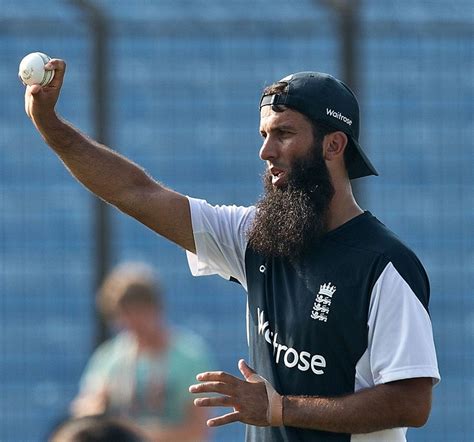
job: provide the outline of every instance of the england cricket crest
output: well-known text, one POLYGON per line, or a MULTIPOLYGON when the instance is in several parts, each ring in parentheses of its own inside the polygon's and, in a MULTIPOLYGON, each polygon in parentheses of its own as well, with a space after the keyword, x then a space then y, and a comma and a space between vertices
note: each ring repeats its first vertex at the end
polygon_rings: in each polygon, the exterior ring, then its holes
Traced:
POLYGON ((318 320, 323 322, 327 322, 327 317, 329 313, 333 295, 336 291, 336 287, 330 283, 320 285, 320 289, 315 299, 312 310, 311 315, 311 319, 318 320))

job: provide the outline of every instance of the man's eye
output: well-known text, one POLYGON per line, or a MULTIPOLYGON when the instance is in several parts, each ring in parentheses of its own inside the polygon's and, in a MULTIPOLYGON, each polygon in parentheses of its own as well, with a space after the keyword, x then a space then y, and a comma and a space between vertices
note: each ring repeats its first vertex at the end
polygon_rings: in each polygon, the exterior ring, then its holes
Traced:
POLYGON ((263 139, 265 139, 267 135, 266 133, 262 132, 260 134, 263 139))

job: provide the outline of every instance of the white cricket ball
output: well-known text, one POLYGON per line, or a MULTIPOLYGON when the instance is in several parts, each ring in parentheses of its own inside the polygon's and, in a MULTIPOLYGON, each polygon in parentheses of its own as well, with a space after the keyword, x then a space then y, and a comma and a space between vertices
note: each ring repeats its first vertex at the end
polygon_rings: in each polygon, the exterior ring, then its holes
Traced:
POLYGON ((35 52, 27 55, 20 61, 18 76, 25 85, 33 85, 37 84, 45 87, 54 77, 54 70, 45 70, 44 66, 51 58, 46 54, 39 52, 35 52))

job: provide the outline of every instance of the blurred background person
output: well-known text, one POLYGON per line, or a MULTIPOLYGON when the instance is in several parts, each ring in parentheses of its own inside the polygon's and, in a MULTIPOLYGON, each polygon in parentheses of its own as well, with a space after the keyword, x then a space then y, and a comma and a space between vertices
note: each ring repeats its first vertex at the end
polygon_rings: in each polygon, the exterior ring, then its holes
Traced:
POLYGON ((70 419, 60 424, 54 431, 48 440, 50 442, 149 442, 149 440, 138 428, 126 423, 121 422, 120 420, 103 416, 89 416, 87 417, 70 419))
POLYGON ((209 354, 204 343, 198 336, 186 331, 171 329, 166 323, 163 313, 162 291, 152 268, 144 263, 123 263, 115 268, 105 279, 98 292, 97 300, 98 308, 112 327, 119 330, 116 335, 98 347, 90 359, 82 376, 79 393, 71 405, 71 414, 76 417, 103 414, 129 419, 147 432, 154 441, 200 441, 208 438, 206 422, 208 412, 195 407, 188 386, 195 382, 195 375, 210 368, 209 354))

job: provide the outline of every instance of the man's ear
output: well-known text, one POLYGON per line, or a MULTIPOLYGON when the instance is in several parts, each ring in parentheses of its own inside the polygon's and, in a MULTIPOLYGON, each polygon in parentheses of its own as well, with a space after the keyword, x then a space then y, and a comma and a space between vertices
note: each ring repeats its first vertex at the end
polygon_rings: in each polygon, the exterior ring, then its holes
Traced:
POLYGON ((346 134, 341 131, 337 131, 326 135, 323 142, 324 148, 324 156, 325 160, 329 161, 334 160, 338 158, 343 158, 343 155, 348 143, 348 139, 346 134))

